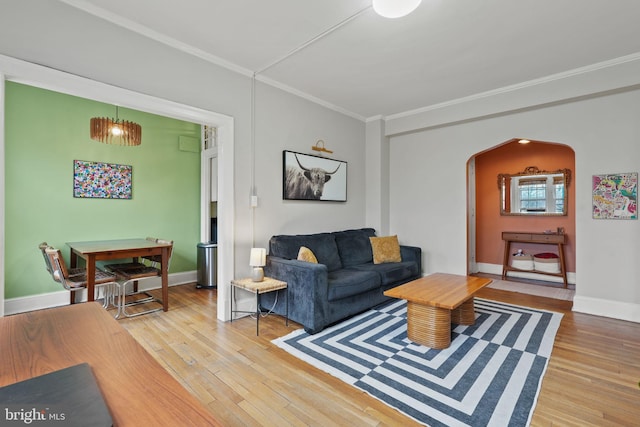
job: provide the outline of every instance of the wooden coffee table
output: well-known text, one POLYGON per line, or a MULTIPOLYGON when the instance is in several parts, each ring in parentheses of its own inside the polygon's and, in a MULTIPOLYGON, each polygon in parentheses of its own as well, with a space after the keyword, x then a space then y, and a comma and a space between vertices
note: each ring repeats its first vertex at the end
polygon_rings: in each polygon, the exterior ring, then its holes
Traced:
POLYGON ((395 298, 407 300, 407 332, 408 338, 417 343, 436 349, 443 349, 449 347, 451 342, 451 323, 466 325, 471 325, 475 323, 474 303, 474 294, 480 289, 491 283, 491 279, 440 273, 436 273, 385 291, 384 295, 395 298))

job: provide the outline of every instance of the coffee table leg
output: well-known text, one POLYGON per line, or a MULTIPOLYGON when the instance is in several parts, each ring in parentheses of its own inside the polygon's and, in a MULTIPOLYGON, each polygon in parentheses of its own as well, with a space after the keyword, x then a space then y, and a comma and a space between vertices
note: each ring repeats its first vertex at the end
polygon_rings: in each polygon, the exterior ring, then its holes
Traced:
POLYGON ((447 309, 423 305, 408 301, 407 306, 407 330, 408 338, 417 343, 431 348, 442 349, 449 347, 451 342, 451 311, 447 309))
POLYGON ((456 324, 465 325, 474 325, 475 321, 474 298, 472 297, 453 310, 451 310, 451 322, 456 324))

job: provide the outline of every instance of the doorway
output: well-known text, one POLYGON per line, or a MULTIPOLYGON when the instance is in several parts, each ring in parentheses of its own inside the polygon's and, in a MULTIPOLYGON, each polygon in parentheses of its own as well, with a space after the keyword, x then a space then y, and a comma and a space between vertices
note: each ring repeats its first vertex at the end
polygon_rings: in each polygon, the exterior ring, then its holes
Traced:
MULTIPOLYGON (((484 273, 501 276, 504 251, 503 231, 515 231, 542 232, 564 228, 567 238, 565 253, 569 284, 575 284, 576 259, 575 206, 575 185, 567 185, 567 214, 558 216, 540 215, 501 215, 501 191, 498 185, 498 174, 514 174, 533 166, 545 171, 554 171, 566 168, 572 170, 575 179, 575 153, 571 147, 560 143, 532 140, 527 144, 520 144, 516 138, 503 142, 470 158, 467 165, 468 171, 468 269, 469 273, 484 273)), ((529 273, 509 273, 515 277, 531 280, 540 280, 548 282, 562 282, 560 278, 529 273)), ((523 244, 521 248, 529 253, 549 252, 549 245, 523 244)))
MULTIPOLYGON (((218 239, 221 244, 219 255, 219 279, 221 283, 230 283, 234 273, 234 244, 233 240, 234 210, 233 174, 234 166, 234 119, 228 116, 146 95, 95 81, 8 57, 0 56, 0 161, 4 166, 5 136, 4 118, 5 114, 5 81, 12 81, 92 100, 195 123, 205 123, 217 128, 218 162, 219 166, 218 177, 218 199, 223 202, 217 212, 223 226, 218 228, 218 239)), ((221 302, 218 306, 217 318, 223 320, 229 319, 228 300, 228 286, 221 286, 218 290, 218 297, 221 302)), ((5 236, 5 197, 0 199, 0 236, 5 236)), ((0 275, 0 317, 5 313, 4 282, 4 275, 0 275)), ((0 179, 0 193, 4 195, 5 188, 4 175, 0 179)), ((0 253, 5 254, 4 239, 0 239, 0 253)), ((4 255, 0 259, 0 270, 4 271, 4 255)))

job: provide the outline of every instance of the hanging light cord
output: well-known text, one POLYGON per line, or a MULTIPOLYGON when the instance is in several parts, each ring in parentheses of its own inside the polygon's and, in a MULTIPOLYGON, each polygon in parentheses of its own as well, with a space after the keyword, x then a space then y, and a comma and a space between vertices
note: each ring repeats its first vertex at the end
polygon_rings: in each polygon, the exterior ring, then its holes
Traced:
POLYGON ((254 72, 254 78, 257 74, 261 74, 300 51, 335 31, 356 18, 373 7, 369 5, 360 10, 343 20, 292 50, 283 56, 266 65, 254 72))
MULTIPOLYGON (((287 59, 342 27, 373 7, 370 5, 363 8, 297 47, 283 56, 264 66, 253 73, 251 80, 251 107, 250 117, 251 133, 250 137, 251 141, 251 197, 256 196, 255 175, 255 102, 256 80, 257 75, 262 73, 287 59)), ((251 231, 252 247, 255 246, 255 209, 251 208, 251 231)))

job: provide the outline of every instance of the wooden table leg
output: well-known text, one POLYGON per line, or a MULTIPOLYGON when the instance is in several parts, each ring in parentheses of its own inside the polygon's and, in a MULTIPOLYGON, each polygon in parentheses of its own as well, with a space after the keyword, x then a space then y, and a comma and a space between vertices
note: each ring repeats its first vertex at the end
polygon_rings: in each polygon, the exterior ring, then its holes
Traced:
POLYGON ((86 299, 90 302, 95 300, 95 286, 96 264, 96 260, 95 255, 89 255, 86 260, 86 269, 87 291, 88 294, 86 299))
POLYGON ((419 304, 409 301, 407 302, 407 330, 408 338, 417 343, 431 348, 442 349, 449 347, 451 342, 451 311, 447 309, 419 304))
POLYGON ((563 245, 562 243, 558 243, 558 249, 559 259, 564 288, 567 288, 568 286, 567 274, 565 261, 564 254, 563 245))
POLYGON ((464 302, 459 306, 451 311, 451 322, 456 324, 465 325, 473 325, 475 322, 475 318, 474 299, 472 296, 470 299, 464 302))
POLYGON ((168 303, 169 299, 168 290, 168 253, 169 249, 165 246, 162 250, 161 259, 161 265, 162 287, 162 297, 163 311, 167 313, 169 305, 168 303))
POLYGON ((75 268, 77 267, 77 263, 78 257, 76 253, 72 250, 70 252, 70 268, 75 268))
POLYGON ((502 280, 506 280, 507 272, 507 268, 509 264, 510 256, 510 243, 512 243, 508 240, 505 240, 505 248, 504 250, 503 261, 502 280))
MULTIPOLYGON (((76 253, 72 250, 70 252, 70 268, 76 268, 77 266, 77 262, 78 258, 76 253)), ((79 292, 70 292, 70 304, 75 304, 76 300, 76 296, 79 292)))

